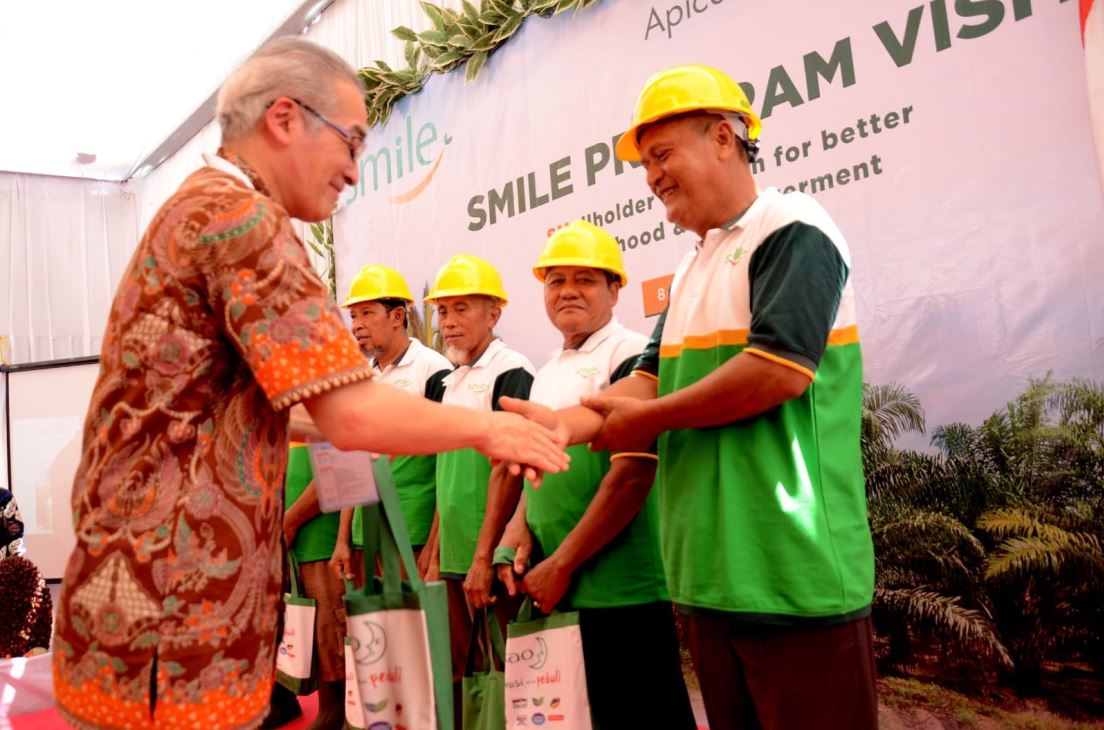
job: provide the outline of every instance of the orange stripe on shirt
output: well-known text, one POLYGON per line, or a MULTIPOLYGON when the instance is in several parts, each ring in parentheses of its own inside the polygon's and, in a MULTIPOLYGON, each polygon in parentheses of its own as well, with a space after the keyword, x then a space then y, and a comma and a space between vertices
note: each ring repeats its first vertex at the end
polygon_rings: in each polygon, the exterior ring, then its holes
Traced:
MULTIPOLYGON (((689 335, 679 344, 660 345, 660 358, 678 357, 684 349, 697 350, 711 349, 720 346, 748 345, 749 330, 745 329, 738 330, 721 330, 707 335, 689 335)), ((834 330, 829 334, 827 345, 832 346, 854 344, 859 342, 858 328, 856 324, 834 330)))
POLYGON ((830 346, 835 346, 851 344, 855 344, 859 342, 858 325, 851 325, 833 331, 830 333, 827 344, 830 346))
POLYGON ((752 347, 744 350, 744 352, 767 360, 801 373, 806 376, 811 380, 815 380, 815 373, 807 368, 797 363, 780 356, 752 347))
POLYGON ((722 330, 706 335, 691 335, 684 338, 682 344, 668 345, 661 345, 660 352, 660 357, 674 357, 679 355, 683 349, 700 350, 709 349, 720 346, 746 345, 748 341, 749 330, 745 329, 738 330, 722 330))

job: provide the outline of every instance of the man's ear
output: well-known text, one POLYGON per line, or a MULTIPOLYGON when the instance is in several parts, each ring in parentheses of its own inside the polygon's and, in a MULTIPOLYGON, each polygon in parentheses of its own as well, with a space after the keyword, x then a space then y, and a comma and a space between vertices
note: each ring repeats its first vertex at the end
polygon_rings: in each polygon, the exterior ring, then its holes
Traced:
POLYGON ((736 154, 743 146, 741 141, 736 135, 731 124, 726 120, 721 120, 711 126, 710 137, 718 145, 718 155, 721 160, 727 159, 736 154))
POLYGON ((276 99, 265 111, 264 118, 264 127, 266 132, 281 145, 286 145, 290 143, 294 128, 302 121, 297 108, 297 104, 287 96, 276 99))
POLYGON ((492 330, 497 324, 502 314, 502 307, 495 301, 489 303, 488 311, 491 322, 491 326, 492 330))

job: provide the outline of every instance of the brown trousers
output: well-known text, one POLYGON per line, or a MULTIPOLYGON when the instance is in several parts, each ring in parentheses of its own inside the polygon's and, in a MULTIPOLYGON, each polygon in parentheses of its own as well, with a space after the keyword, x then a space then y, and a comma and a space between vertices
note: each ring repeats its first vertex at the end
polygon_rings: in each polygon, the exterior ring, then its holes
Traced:
POLYGON ((872 624, 869 617, 828 627, 802 628, 738 625, 723 617, 687 615, 691 653, 711 728, 762 730, 878 730, 872 624))
MULTIPOLYGON (((344 648, 344 639, 346 635, 346 617, 343 600, 345 590, 343 581, 337 578, 326 560, 304 562, 299 565, 304 595, 317 601, 315 626, 316 632, 315 650, 319 666, 319 676, 323 681, 345 681, 344 648)), ((363 562, 358 549, 354 554, 353 564, 357 566, 353 584, 360 586, 364 585, 363 562)))

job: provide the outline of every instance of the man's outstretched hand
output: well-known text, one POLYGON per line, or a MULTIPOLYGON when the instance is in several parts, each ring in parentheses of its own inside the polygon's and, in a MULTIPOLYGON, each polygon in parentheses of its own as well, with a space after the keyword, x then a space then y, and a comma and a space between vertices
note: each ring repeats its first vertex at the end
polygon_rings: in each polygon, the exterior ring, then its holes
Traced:
POLYGON ((604 416, 603 424, 598 434, 591 442, 590 448, 595 451, 616 451, 639 452, 649 451, 656 440, 658 435, 646 413, 647 401, 632 397, 596 395, 582 399, 582 404, 604 416))
MULTIPOLYGON (((528 421, 545 429, 553 435, 553 439, 560 449, 567 445, 570 437, 567 427, 563 424, 552 410, 546 406, 530 401, 504 396, 499 401, 501 408, 509 413, 522 416, 528 421)), ((521 475, 538 489, 544 472, 555 473, 560 470, 547 469, 535 462, 522 460, 504 459, 507 463, 508 472, 514 476, 521 475)))
MULTIPOLYGON (((486 436, 476 448, 494 461, 504 461, 512 466, 510 473, 516 476, 522 469, 521 465, 527 465, 527 469, 550 473, 560 473, 568 468, 570 459, 563 449, 566 444, 566 437, 536 420, 526 419, 524 411, 509 412, 493 412, 489 414, 490 426, 486 436)), ((505 403, 516 399, 503 397, 500 401, 506 411, 513 410, 505 403)), ((516 402, 526 404, 526 400, 516 402)))

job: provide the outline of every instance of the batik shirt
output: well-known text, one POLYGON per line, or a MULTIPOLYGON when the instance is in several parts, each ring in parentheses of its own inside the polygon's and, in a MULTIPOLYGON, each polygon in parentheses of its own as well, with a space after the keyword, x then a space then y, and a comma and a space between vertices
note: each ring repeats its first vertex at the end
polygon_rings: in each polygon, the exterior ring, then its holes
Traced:
POLYGON ((54 653, 54 691, 62 716, 77 727, 250 728, 266 715, 272 684, 282 565, 280 534, 288 444, 287 408, 300 400, 372 375, 369 367, 312 267, 286 212, 243 161, 208 158, 208 165, 191 175, 157 213, 123 276, 110 312, 101 355, 101 370, 85 420, 81 461, 75 477, 72 504, 77 545, 69 561, 58 608, 54 653))

